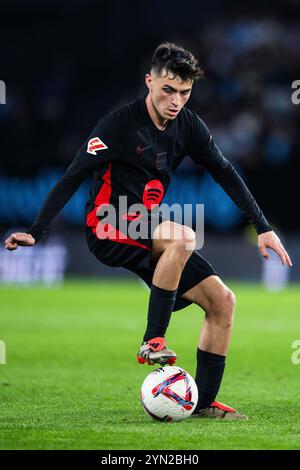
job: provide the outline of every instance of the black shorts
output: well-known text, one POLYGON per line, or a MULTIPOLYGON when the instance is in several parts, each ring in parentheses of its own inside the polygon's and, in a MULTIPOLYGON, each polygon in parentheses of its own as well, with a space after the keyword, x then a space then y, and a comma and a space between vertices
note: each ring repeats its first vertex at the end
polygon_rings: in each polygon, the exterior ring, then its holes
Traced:
MULTIPOLYGON (((95 255, 97 259, 108 266, 117 267, 122 267, 136 274, 151 288, 154 271, 158 260, 154 260, 152 256, 152 238, 140 238, 136 240, 126 239, 114 241, 108 239, 100 240, 96 236, 88 226, 86 232, 87 240, 90 251, 95 255)), ((183 270, 178 288, 177 296, 173 311, 177 311, 191 304, 192 303, 180 297, 186 292, 211 275, 218 275, 212 266, 200 255, 198 251, 194 251, 190 257, 183 270)))

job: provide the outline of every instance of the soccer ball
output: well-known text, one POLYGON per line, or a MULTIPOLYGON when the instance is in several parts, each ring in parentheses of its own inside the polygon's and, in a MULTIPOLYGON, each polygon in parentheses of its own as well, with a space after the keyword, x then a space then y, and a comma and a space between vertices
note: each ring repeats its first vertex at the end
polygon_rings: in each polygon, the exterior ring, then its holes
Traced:
POLYGON ((198 397, 198 390, 194 380, 183 368, 172 366, 167 366, 155 370, 148 375, 144 381, 141 388, 141 401, 145 411, 154 419, 162 421, 180 421, 190 416, 197 405, 198 397))

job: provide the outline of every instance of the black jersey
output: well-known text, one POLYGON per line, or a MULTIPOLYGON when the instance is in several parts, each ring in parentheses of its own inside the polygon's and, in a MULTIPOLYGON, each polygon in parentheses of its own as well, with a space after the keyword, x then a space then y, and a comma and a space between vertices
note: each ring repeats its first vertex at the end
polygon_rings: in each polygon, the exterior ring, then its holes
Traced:
POLYGON ((100 205, 110 203, 117 208, 120 196, 127 196, 128 206, 137 203, 143 204, 148 210, 161 204, 174 172, 185 156, 190 156, 196 164, 203 166, 222 187, 255 227, 259 234, 272 229, 252 195, 229 161, 222 154, 214 142, 207 127, 197 114, 184 107, 174 120, 169 120, 164 130, 159 130, 154 124, 149 114, 143 97, 112 112, 100 119, 92 133, 77 153, 71 164, 49 195, 30 232, 38 242, 52 220, 89 175, 93 175, 89 201, 86 206, 86 225, 95 233, 98 221, 97 210, 100 205))

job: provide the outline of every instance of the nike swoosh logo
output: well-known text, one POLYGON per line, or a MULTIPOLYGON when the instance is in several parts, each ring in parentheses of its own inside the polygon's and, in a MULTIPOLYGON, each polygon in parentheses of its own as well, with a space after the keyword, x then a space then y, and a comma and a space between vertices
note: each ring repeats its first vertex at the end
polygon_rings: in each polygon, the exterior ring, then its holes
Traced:
POLYGON ((139 154, 140 154, 149 149, 152 148, 152 145, 149 145, 145 147, 139 146, 136 148, 136 153, 139 154))

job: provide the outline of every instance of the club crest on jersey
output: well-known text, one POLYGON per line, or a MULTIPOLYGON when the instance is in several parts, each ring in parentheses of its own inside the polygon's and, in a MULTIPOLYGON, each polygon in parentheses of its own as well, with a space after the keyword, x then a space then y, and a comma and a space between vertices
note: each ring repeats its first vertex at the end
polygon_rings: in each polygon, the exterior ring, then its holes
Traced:
POLYGON ((97 155, 97 152, 108 148, 98 137, 93 137, 95 138, 90 139, 87 146, 87 153, 94 155, 97 155))
POLYGON ((162 169, 166 168, 166 167, 168 163, 168 154, 167 152, 163 152, 161 153, 157 153, 155 157, 156 157, 155 164, 155 165, 158 170, 162 170, 162 169))

